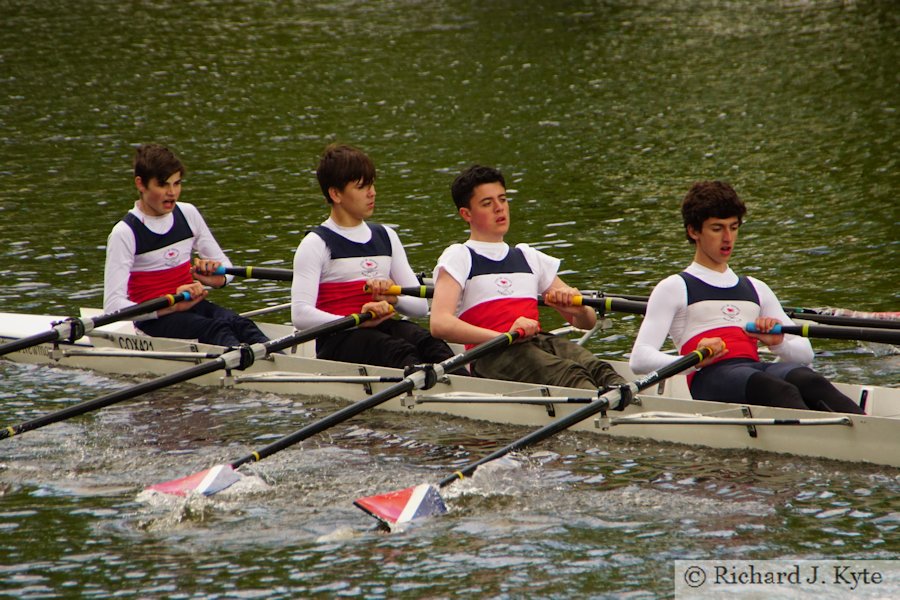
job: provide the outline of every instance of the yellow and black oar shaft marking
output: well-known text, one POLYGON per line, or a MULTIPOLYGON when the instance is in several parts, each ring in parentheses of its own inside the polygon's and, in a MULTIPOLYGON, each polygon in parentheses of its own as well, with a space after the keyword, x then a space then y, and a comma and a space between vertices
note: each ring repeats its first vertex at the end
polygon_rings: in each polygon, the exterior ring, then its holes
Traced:
MULTIPOLYGON (((387 288, 384 293, 386 295, 404 295, 421 298, 431 298, 433 288, 425 285, 404 287, 397 285, 392 285, 387 288)), ((363 290, 367 293, 372 293, 373 291, 370 285, 364 284, 363 290)))

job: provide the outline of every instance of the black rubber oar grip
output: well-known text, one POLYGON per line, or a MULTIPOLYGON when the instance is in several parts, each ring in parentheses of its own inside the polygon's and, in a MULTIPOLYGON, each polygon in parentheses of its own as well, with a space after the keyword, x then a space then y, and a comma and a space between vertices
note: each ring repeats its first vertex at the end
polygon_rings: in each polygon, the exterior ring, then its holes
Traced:
POLYGON ((271 280, 284 281, 292 281, 293 277, 293 271, 288 269, 246 266, 233 266, 231 267, 219 266, 213 274, 218 275, 233 275, 245 278, 250 278, 271 280))
POLYGON ((622 312, 634 314, 645 314, 647 303, 639 301, 607 296, 595 298, 580 296, 575 299, 580 298, 580 305, 589 306, 600 309, 604 312, 622 312))

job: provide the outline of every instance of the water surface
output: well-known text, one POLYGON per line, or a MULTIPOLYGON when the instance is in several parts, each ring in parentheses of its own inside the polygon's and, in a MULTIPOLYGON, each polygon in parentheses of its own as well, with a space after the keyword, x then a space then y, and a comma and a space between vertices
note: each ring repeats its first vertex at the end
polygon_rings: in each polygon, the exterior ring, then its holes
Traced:
MULTIPOLYGON (((895 3, 889 1, 469 2, 136 2, 0 2, 0 311, 75 314, 80 306, 100 306, 106 235, 135 199, 129 164, 135 144, 156 140, 175 148, 188 167, 183 200, 196 203, 235 264, 288 266, 303 232, 328 214, 312 173, 321 149, 332 140, 357 144, 373 155, 378 168, 377 218, 398 228, 415 269, 429 272, 442 248, 467 236, 447 191, 455 173, 475 161, 502 167, 513 195, 511 242, 529 242, 563 259, 564 279, 581 288, 647 294, 657 281, 686 265, 692 254, 679 225, 678 202, 693 180, 715 178, 730 180, 750 207, 732 266, 767 281, 788 305, 898 310, 898 120, 900 33, 895 3)), ((453 492, 450 514, 397 535, 383 535, 352 499, 438 478, 525 433, 518 428, 419 415, 409 419, 373 412, 252 467, 269 487, 237 497, 153 505, 137 498, 142 487, 230 460, 339 407, 335 400, 183 387, 2 442, 0 468, 0 591, 15 597, 496 597, 664 597, 672 595, 672 560, 683 558, 897 558, 900 478, 896 469, 754 453, 721 451, 565 433, 517 459, 519 466, 453 492)), ((0 419, 11 424, 137 381, 59 369, 2 363, 0 367, 0 419)), ((897 386, 900 363, 889 348, 817 341, 817 368, 837 379, 897 386)), ((213 299, 242 311, 285 302, 290 289, 274 282, 237 281, 213 299)), ((640 319, 619 315, 593 351, 619 357, 629 349, 640 319)))

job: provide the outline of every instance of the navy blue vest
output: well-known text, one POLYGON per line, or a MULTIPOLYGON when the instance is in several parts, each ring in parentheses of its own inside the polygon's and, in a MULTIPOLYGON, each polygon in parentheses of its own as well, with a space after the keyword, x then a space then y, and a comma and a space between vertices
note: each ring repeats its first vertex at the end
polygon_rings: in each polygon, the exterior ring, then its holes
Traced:
POLYGON ((166 247, 183 240, 192 238, 194 234, 181 210, 176 204, 173 213, 174 220, 172 228, 165 233, 157 234, 146 227, 137 216, 130 212, 122 219, 132 230, 135 236, 136 250, 135 254, 139 255, 166 247))
POLYGON ((377 256, 392 256, 392 246, 386 229, 381 224, 365 222, 372 233, 371 239, 364 243, 358 243, 350 240, 328 228, 321 225, 309 230, 322 238, 330 252, 332 259, 377 256))
POLYGON ((470 247, 467 246, 471 256, 472 261, 468 279, 481 275, 488 275, 506 273, 533 273, 521 249, 517 248, 511 248, 506 257, 498 261, 492 260, 479 254, 470 247))
POLYGON ((687 290, 687 305, 705 301, 749 301, 759 306, 760 302, 757 292, 747 277, 739 276, 738 282, 735 286, 728 288, 722 288, 713 286, 686 272, 682 272, 678 275, 684 280, 687 290))

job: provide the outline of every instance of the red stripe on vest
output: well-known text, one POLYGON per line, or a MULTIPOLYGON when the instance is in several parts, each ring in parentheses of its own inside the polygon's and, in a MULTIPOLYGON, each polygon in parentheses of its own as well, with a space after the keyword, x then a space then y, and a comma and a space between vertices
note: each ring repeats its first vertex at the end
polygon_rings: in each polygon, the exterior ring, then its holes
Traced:
MULTIPOLYGON (((723 356, 715 360, 712 364, 724 360, 739 358, 749 358, 755 361, 759 360, 757 339, 749 336, 742 327, 724 327, 707 330, 689 339, 679 350, 680 354, 685 355, 695 351, 701 339, 719 337, 724 341, 728 352, 723 356)), ((687 374, 687 382, 690 387, 695 371, 687 374)))
MULTIPOLYGON (((502 298, 481 303, 467 310, 459 315, 460 319, 470 324, 503 333, 508 332, 517 318, 521 316, 539 321, 539 313, 537 300, 533 298, 502 298)), ((467 350, 475 345, 466 345, 467 350)))
POLYGON ((316 308, 334 314, 345 316, 359 312, 364 304, 372 301, 372 295, 364 292, 365 278, 355 281, 335 283, 320 283, 316 304, 316 308))
POLYGON ((174 294, 179 286, 192 283, 194 281, 191 271, 191 264, 189 260, 179 265, 169 269, 154 271, 138 271, 130 273, 127 288, 128 297, 132 302, 139 303, 168 294, 174 294))

